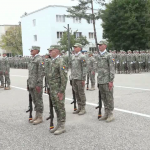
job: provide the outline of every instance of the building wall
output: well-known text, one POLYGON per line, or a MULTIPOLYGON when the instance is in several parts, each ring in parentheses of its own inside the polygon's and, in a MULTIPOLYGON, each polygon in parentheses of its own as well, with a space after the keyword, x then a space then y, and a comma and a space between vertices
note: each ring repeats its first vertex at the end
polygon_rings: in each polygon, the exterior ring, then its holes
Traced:
MULTIPOLYGON (((86 23, 88 22, 82 18, 81 23, 75 23, 73 22, 73 18, 66 18, 65 16, 65 22, 57 22, 56 19, 56 15, 63 15, 67 14, 66 9, 67 11, 67 7, 55 6, 49 6, 49 7, 22 17, 21 21, 22 29, 23 52, 24 55, 30 55, 29 48, 34 45, 37 45, 41 47, 41 52, 39 53, 43 54, 47 53, 47 48, 51 47, 49 46, 57 43, 60 39, 57 38, 57 32, 63 32, 67 30, 63 27, 67 27, 67 24, 69 24, 72 31, 72 32, 76 32, 75 31, 78 30, 77 32, 82 32, 82 35, 87 37, 87 38, 90 43, 90 45, 86 47, 83 48, 83 50, 87 50, 88 52, 89 47, 94 47, 95 45, 94 37, 93 39, 89 39, 89 32, 94 32, 93 29, 93 24, 86 23), (34 41, 33 35, 37 35, 37 41, 34 41), (36 19, 36 26, 33 25, 33 20, 36 19)), ((96 23, 97 35, 98 41, 102 39, 103 30, 102 29, 101 24, 101 20, 97 20, 96 23)))

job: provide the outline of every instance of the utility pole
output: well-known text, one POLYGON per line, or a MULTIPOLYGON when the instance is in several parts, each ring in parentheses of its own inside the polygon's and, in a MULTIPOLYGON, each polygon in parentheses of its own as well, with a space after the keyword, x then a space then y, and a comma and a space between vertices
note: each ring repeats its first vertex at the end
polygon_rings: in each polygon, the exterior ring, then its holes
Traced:
POLYGON ((70 34, 69 23, 67 28, 68 38, 68 47, 69 57, 70 59, 70 34))

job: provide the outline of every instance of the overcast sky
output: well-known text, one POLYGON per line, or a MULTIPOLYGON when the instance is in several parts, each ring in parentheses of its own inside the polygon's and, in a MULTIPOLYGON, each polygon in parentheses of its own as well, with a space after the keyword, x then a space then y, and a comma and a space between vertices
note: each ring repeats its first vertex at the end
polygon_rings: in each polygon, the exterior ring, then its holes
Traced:
MULTIPOLYGON (((19 20, 20 22, 20 18, 25 12, 29 13, 39 9, 45 7, 49 5, 62 5, 69 6, 76 5, 78 3, 77 0, 74 1, 70 0, 0 0, 0 25, 9 25, 18 24, 19 20)), ((105 0, 108 1, 110 0, 105 0)))

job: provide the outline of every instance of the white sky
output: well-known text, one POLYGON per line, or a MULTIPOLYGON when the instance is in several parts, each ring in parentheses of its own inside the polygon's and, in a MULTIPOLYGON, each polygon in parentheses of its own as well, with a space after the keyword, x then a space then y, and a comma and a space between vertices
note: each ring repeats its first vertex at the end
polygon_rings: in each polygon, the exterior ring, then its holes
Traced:
MULTIPOLYGON (((25 12, 29 13, 34 11, 40 9, 49 5, 63 5, 68 6, 77 5, 78 1, 77 0, 71 1, 73 0, 0 0, 0 25, 5 25, 10 24, 8 25, 18 24, 19 20, 20 22, 20 18, 25 12)), ((105 0, 106 2, 111 1, 109 0, 105 0)))

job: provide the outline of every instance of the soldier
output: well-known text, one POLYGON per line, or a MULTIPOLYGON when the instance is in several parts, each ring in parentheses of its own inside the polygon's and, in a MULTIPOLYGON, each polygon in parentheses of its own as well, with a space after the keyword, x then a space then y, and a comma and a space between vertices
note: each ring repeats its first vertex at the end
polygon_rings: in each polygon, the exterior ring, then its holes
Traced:
POLYGON ((65 65, 63 60, 61 56, 60 58, 60 46, 58 45, 51 45, 49 49, 48 49, 52 60, 51 61, 49 70, 48 75, 48 83, 50 90, 50 95, 52 102, 53 105, 57 116, 57 126, 49 132, 54 133, 54 135, 58 135, 63 133, 66 131, 65 128, 66 117, 65 104, 65 93, 67 81, 67 72, 68 72, 65 65))
POLYGON ((42 96, 43 92, 43 68, 44 62, 42 60, 41 56, 39 55, 40 49, 40 47, 36 46, 32 46, 31 50, 32 60, 30 63, 29 68, 29 76, 27 82, 29 87, 29 91, 31 95, 33 103, 34 103, 35 107, 36 114, 34 119, 29 122, 34 124, 32 125, 36 125, 42 122, 43 122, 43 117, 42 119, 43 111, 43 100, 42 96))
POLYGON ((101 54, 96 56, 97 66, 98 77, 97 80, 99 89, 101 93, 101 98, 104 104, 105 113, 104 114, 99 120, 106 120, 106 122, 112 122, 110 121, 114 120, 113 114, 114 106, 113 89, 113 83, 115 74, 114 63, 114 59, 111 55, 111 54, 106 51, 107 46, 107 42, 105 41, 100 41, 98 44, 100 52, 100 53, 101 54))
POLYGON ((5 85, 7 82, 7 87, 4 88, 4 90, 10 90, 10 76, 9 71, 10 73, 10 67, 7 55, 6 53, 3 53, 2 66, 3 64, 3 73, 5 81, 5 85))
POLYGON ((3 73, 3 69, 2 58, 0 56, 0 78, 1 84, 0 88, 4 88, 4 82, 3 73))
POLYGON ((132 69, 133 61, 132 51, 130 50, 126 51, 128 52, 127 56, 126 60, 127 58, 127 62, 128 74, 132 73, 132 69))
POLYGON ((86 59, 85 54, 84 56, 81 52, 82 48, 82 45, 78 43, 77 42, 74 46, 74 50, 75 54, 73 55, 72 55, 70 63, 71 69, 71 75, 73 90, 75 91, 75 95, 77 99, 78 107, 78 109, 74 112, 72 113, 75 114, 82 115, 86 113, 85 107, 86 103, 85 91, 84 90, 85 86, 86 74, 87 73, 86 66, 86 59))
POLYGON ((95 78, 96 66, 97 64, 95 63, 97 63, 94 57, 93 56, 92 52, 89 52, 89 57, 87 62, 88 70, 89 77, 91 81, 91 89, 88 90, 92 91, 95 90, 95 78))

